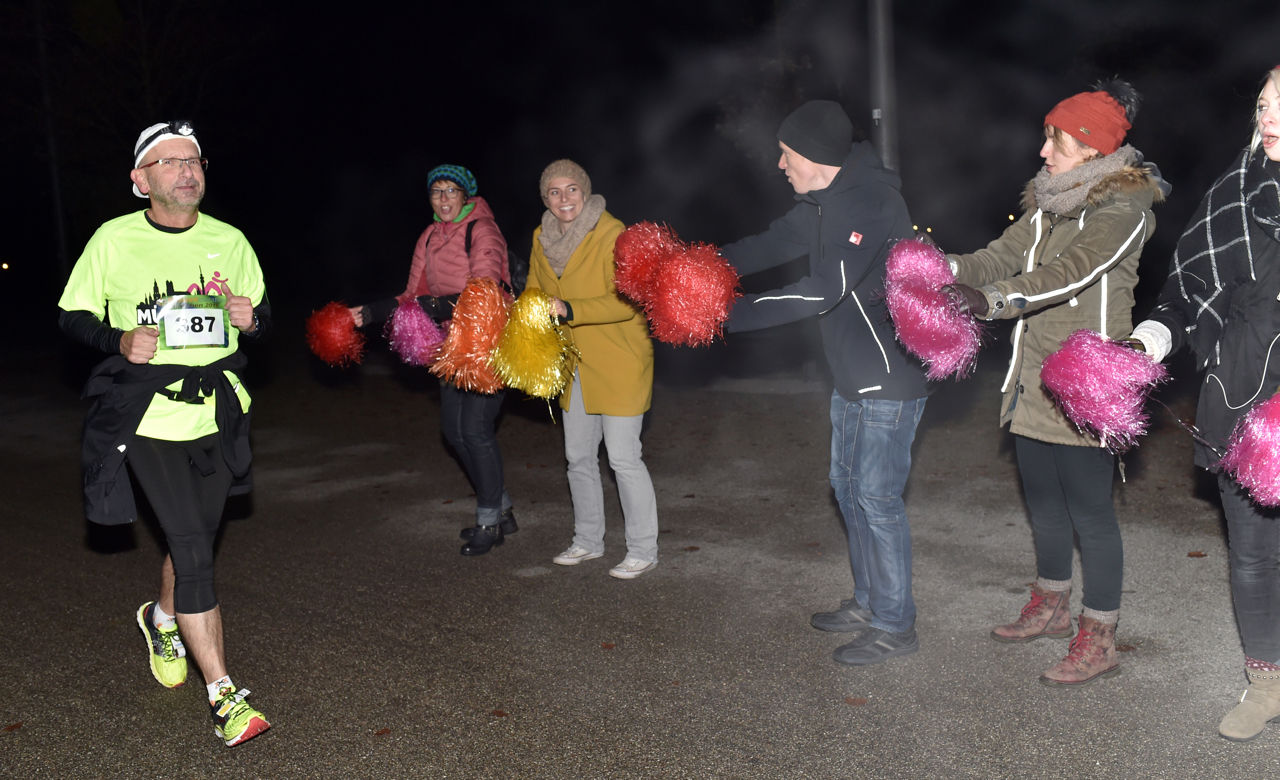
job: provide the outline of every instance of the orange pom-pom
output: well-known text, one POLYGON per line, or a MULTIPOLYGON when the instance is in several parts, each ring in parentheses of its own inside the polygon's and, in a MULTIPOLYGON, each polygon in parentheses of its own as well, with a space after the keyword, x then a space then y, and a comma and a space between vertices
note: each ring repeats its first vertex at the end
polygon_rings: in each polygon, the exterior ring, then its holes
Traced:
POLYGON ((503 385, 489 364, 490 355, 507 322, 511 300, 495 280, 485 277, 478 277, 469 280, 453 311, 452 323, 438 358, 430 370, 434 374, 465 390, 488 394, 496 393, 503 385))
POLYGON ((346 305, 340 302, 331 302, 320 310, 314 311, 307 321, 306 328, 306 337, 308 345, 314 354, 331 366, 344 367, 351 364, 359 364, 363 357, 365 342, 365 335, 356 329, 354 319, 346 305))

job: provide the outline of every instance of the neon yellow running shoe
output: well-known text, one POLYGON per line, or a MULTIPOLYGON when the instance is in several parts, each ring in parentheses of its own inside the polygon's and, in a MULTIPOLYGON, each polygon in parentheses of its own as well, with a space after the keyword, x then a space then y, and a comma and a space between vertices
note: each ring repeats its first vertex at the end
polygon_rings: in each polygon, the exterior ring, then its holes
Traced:
POLYGON ((233 747, 266 731, 271 727, 262 714, 243 701, 251 692, 245 688, 237 692, 231 686, 220 689, 218 701, 210 705, 215 726, 215 734, 222 739, 227 747, 233 747))
POLYGON ((137 610, 137 623, 142 630, 147 641, 151 670, 155 679, 168 688, 175 688, 183 685, 187 679, 188 669, 185 649, 176 626, 170 632, 157 629, 152 619, 156 602, 147 602, 137 610))

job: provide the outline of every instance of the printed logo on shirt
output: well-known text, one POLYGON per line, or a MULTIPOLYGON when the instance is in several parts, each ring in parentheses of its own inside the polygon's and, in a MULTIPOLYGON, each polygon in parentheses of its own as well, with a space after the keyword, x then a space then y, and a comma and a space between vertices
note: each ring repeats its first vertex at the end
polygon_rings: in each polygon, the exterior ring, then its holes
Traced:
POLYGON ((229 289, 226 285, 228 279, 221 276, 220 271, 215 271, 211 279, 206 281, 202 270, 199 275, 199 281, 191 283, 184 290, 176 287, 172 281, 167 280, 163 294, 157 281, 153 281, 153 292, 137 304, 137 325, 157 325, 155 305, 156 301, 162 298, 177 295, 230 295, 229 289))
POLYGON ((859 246, 863 238, 863 235, 855 231, 850 235, 849 242, 859 246))

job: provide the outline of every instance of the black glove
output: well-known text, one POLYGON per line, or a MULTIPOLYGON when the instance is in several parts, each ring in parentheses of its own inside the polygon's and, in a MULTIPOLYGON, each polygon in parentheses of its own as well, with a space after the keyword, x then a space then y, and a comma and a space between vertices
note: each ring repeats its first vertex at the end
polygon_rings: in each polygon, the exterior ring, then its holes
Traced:
POLYGON ((979 317, 985 317, 989 312, 989 304, 985 295, 980 291, 967 285, 956 283, 942 286, 941 291, 947 294, 952 302, 961 313, 967 312, 979 317))

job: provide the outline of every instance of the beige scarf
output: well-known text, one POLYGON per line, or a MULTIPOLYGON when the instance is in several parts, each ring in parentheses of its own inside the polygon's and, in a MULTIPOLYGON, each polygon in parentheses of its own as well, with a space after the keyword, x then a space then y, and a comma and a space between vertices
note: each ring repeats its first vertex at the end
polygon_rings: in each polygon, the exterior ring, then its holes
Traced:
POLYGON ((1047 212, 1062 215, 1070 214, 1085 203, 1091 189, 1103 179, 1136 163, 1138 156, 1135 149, 1129 145, 1124 145, 1111 154, 1083 163, 1068 171, 1055 175, 1042 168, 1033 181, 1037 206, 1047 212))
POLYGON ((557 277, 561 276, 570 258, 589 232, 595 227, 605 210, 605 199, 600 194, 593 194, 586 201, 580 214, 569 226, 565 232, 560 232, 561 221, 548 209, 542 217, 542 231, 538 237, 550 265, 557 277))

